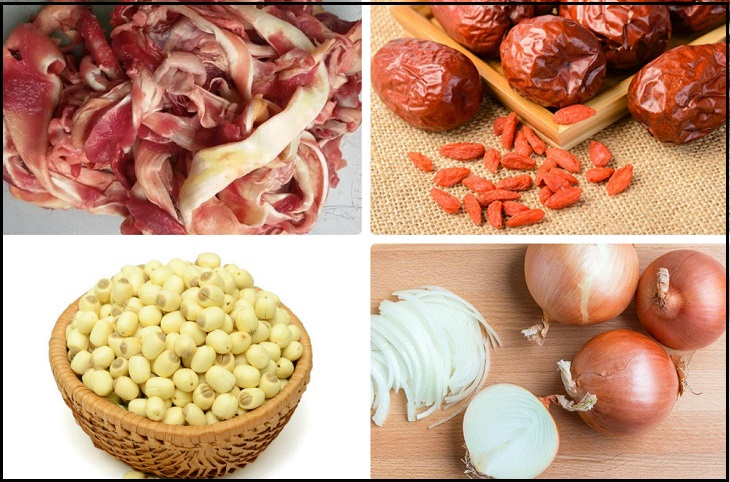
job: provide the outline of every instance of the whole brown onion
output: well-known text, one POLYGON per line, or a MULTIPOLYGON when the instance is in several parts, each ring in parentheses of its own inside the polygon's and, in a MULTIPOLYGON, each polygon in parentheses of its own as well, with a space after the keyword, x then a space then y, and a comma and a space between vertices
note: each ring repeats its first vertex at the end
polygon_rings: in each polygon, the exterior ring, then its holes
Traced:
POLYGON ((650 430, 668 417, 681 393, 682 380, 673 361, 662 347, 648 337, 632 330, 619 329, 603 333, 589 340, 580 350, 571 363, 562 361, 559 364, 564 385, 571 398, 577 402, 584 400, 587 394, 596 396, 596 401, 591 410, 578 412, 582 419, 592 428, 604 434, 620 436, 636 434, 650 430))
POLYGON ((608 66, 619 69, 631 69, 644 65, 665 51, 672 31, 668 6, 613 4, 611 5, 560 5, 560 16, 574 20, 592 31, 602 45, 608 66))
POLYGON ((511 27, 522 20, 533 16, 535 7, 523 5, 485 5, 465 4, 463 5, 432 5, 431 10, 434 16, 450 37, 476 54, 492 57, 498 57, 500 44, 511 27))
POLYGON ((573 325, 595 324, 606 321, 622 313, 632 300, 639 278, 639 266, 637 253, 633 245, 606 245, 582 244, 572 245, 544 244, 542 245, 531 245, 527 248, 525 260, 525 275, 527 286, 533 298, 543 310, 548 320, 573 325))
POLYGON ((585 27, 571 20, 552 15, 546 15, 525 20, 511 29, 500 48, 502 70, 510 85, 517 93, 543 106, 560 108, 588 100, 596 94, 602 83, 606 73, 606 60, 596 36, 585 27))
POLYGON ((645 66, 633 77, 628 90, 628 108, 634 118, 646 127, 654 137, 663 142, 675 144, 683 144, 703 137, 726 122, 727 82, 726 44, 710 44, 708 45, 686 45, 677 47, 666 52, 645 66))
POLYGON ((661 256, 652 262, 646 269, 640 279, 636 294, 636 310, 638 318, 650 335, 669 348, 680 350, 692 350, 706 347, 718 339, 726 331, 726 301, 727 289, 725 268, 717 261, 708 255, 692 250, 676 250, 661 256))

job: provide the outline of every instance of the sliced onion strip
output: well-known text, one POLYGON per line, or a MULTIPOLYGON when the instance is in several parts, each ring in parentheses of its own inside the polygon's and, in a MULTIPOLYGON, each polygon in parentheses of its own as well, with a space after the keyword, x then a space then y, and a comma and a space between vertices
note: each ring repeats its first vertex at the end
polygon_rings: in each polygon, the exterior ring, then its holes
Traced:
MULTIPOLYGON (((425 286, 418 289, 394 292, 399 301, 384 300, 379 307, 380 314, 371 316, 371 375, 373 422, 380 427, 386 420, 390 404, 390 390, 404 390, 407 400, 407 415, 410 422, 428 417, 439 409, 448 410, 464 400, 471 400, 487 379, 490 362, 489 345, 500 346, 499 338, 480 313, 469 303, 446 289, 434 286, 425 286)), ((449 420, 466 409, 466 402, 462 408, 428 428, 431 428, 449 420)))

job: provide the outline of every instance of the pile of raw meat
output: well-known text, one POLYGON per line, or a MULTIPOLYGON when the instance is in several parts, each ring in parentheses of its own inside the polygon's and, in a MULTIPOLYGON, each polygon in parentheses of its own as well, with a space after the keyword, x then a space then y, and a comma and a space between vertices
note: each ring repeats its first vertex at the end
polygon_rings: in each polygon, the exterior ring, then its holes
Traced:
POLYGON ((338 185, 337 171, 345 165, 340 149, 342 136, 357 129, 361 121, 361 22, 346 22, 314 5, 233 6, 211 3, 202 5, 125 5, 114 8, 110 40, 89 6, 54 5, 45 7, 33 21, 17 26, 3 47, 3 175, 14 197, 47 208, 75 208, 101 214, 124 215, 121 231, 127 234, 264 234, 309 232, 325 202, 329 188, 338 185))

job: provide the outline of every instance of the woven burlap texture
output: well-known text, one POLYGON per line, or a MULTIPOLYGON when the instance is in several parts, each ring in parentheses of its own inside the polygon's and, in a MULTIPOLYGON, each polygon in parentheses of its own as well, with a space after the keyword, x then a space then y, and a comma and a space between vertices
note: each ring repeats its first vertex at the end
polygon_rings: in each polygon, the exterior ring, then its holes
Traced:
MULTIPOLYGON (((596 184, 588 183, 581 172, 578 176, 583 194, 577 205, 558 211, 549 210, 540 204, 536 187, 525 193, 520 201, 530 206, 544 208, 547 214, 541 224, 497 230, 485 222, 480 227, 473 224, 463 209, 454 215, 445 214, 428 194, 433 185, 433 174, 420 172, 406 156, 409 151, 420 152, 434 160, 436 169, 458 165, 470 167, 473 173, 494 181, 523 173, 502 169, 495 175, 490 174, 479 161, 467 163, 450 160, 437 154, 441 145, 453 142, 480 142, 503 151, 499 138, 492 133, 494 119, 509 112, 488 96, 484 99, 477 117, 463 127, 444 133, 425 132, 410 126, 383 105, 375 92, 371 88, 371 231, 375 234, 711 234, 726 234, 726 125, 700 140, 681 146, 665 145, 655 140, 643 127, 628 116, 592 137, 606 144, 615 156, 609 167, 618 167, 631 163, 634 167, 634 178, 630 187, 618 196, 608 197, 605 183, 596 184)), ((406 36, 405 32, 390 15, 386 6, 371 6, 371 49, 372 55, 389 40, 406 36)), ((582 161, 583 171, 592 167, 588 158, 589 141, 585 141, 571 150, 582 161)), ((461 199, 469 190, 460 185, 445 189, 461 199)), ((536 156, 539 164, 544 158, 536 156)))

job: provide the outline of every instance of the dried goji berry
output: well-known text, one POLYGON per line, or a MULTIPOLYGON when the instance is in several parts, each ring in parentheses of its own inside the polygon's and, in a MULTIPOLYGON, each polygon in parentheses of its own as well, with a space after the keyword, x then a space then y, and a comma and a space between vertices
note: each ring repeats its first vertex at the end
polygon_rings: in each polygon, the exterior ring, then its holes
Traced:
POLYGON ((573 205, 579 200, 582 193, 582 189, 568 186, 557 191, 545 201, 544 205, 549 208, 554 209, 561 209, 573 205))
POLYGON ((541 188, 538 194, 539 199, 542 205, 546 204, 545 203, 554 193, 551 189, 546 186, 541 188))
POLYGON ((502 209, 503 203, 500 201, 497 201, 490 203, 487 209, 487 219, 490 224, 497 229, 501 229, 503 226, 503 218, 502 209))
POLYGON ((462 184, 472 191, 477 193, 481 193, 495 189, 495 184, 491 181, 475 175, 471 175, 462 180, 462 184))
POLYGON ((578 181, 575 177, 563 170, 558 168, 552 168, 546 175, 544 179, 545 184, 553 191, 555 192, 565 187, 569 187, 571 185, 577 185, 578 181))
POLYGON ((560 125, 568 125, 576 123, 589 118, 596 114, 595 110, 587 106, 579 104, 575 104, 563 108, 555 112, 553 116, 553 122, 560 125))
POLYGON ((503 211, 505 215, 509 216, 513 216, 519 213, 519 212, 526 211, 530 209, 527 205, 518 202, 512 201, 503 201, 503 211))
POLYGON ((559 166, 569 172, 576 173, 580 172, 580 161, 571 153, 565 150, 558 148, 547 148, 546 152, 549 159, 553 159, 557 164, 559 166))
POLYGON ((420 153, 416 152, 408 152, 407 154, 409 158, 414 164, 417 168, 425 172, 431 172, 434 168, 433 161, 427 157, 420 153))
POLYGON ((497 189, 477 195, 477 199, 479 200, 480 205, 484 207, 495 201, 499 201, 512 200, 518 199, 522 196, 517 192, 497 189))
POLYGON ((517 132, 514 143, 514 152, 515 152, 524 156, 529 157, 532 155, 532 149, 525 136, 522 130, 517 132))
POLYGON ((547 147, 544 141, 539 138, 529 126, 523 124, 522 130, 526 139, 535 153, 539 155, 544 155, 547 147))
POLYGON ((453 143, 442 146, 438 154, 457 160, 466 161, 473 160, 482 157, 485 153, 485 145, 478 143, 453 143))
POLYGON ((517 122, 518 124, 516 113, 511 112, 507 117, 503 127, 503 131, 501 135, 501 140, 503 147, 507 150, 511 150, 514 145, 515 136, 517 128, 517 122))
POLYGON ((593 183, 598 183, 608 179, 611 177, 615 170, 613 168, 603 167, 598 167, 587 170, 585 174, 586 180, 593 183))
POLYGON ((501 155, 497 149, 490 148, 486 150, 483 160, 484 165, 486 169, 490 172, 494 174, 498 171, 501 160, 501 155))
POLYGON ((469 168, 459 167, 452 167, 438 170, 433 179, 438 186, 446 187, 450 187, 460 183, 465 178, 471 174, 471 170, 469 168))
POLYGON ((505 178, 497 182, 496 187, 497 189, 501 189, 513 191, 522 191, 530 189, 532 186, 532 179, 530 175, 526 174, 525 175, 515 176, 516 177, 505 178))
POLYGON ((506 153, 503 157, 502 155, 501 163, 505 168, 515 170, 529 170, 534 169, 536 165, 536 161, 529 157, 524 156, 514 152, 506 153))
POLYGON ((431 196, 436 202, 446 213, 450 214, 454 214, 459 210, 461 205, 460 200, 456 197, 444 191, 437 188, 432 188, 430 192, 431 196))
POLYGON ((540 209, 531 209, 526 211, 521 212, 509 218, 506 222, 506 226, 511 227, 516 227, 534 224, 538 223, 542 221, 545 215, 544 211, 540 209))
POLYGON ((616 170, 611 177, 607 185, 607 191, 610 196, 615 195, 625 190, 631 183, 633 175, 633 165, 628 164, 616 170))
POLYGON ((463 201, 464 207, 472 221, 478 226, 482 224, 482 209, 476 197, 473 194, 469 193, 464 196, 463 201))
POLYGON ((555 192, 565 187, 569 187, 570 183, 555 173, 555 169, 553 169, 545 175, 544 180, 546 186, 551 190, 555 192))
POLYGON ((493 130, 495 135, 500 136, 503 132, 507 117, 499 117, 495 119, 493 126, 493 130))
POLYGON ((591 140, 589 148, 589 157, 594 166, 599 167, 604 167, 614 158, 611 152, 603 143, 596 141, 591 140))
POLYGON ((535 184, 539 187, 545 186, 544 179, 545 175, 553 168, 557 167, 557 164, 554 159, 547 158, 538 168, 535 180, 535 184))
POLYGON ((557 175, 558 175, 564 179, 571 185, 578 185, 579 183, 578 179, 574 176, 562 169, 556 167, 551 170, 551 171, 555 171, 557 175))

